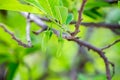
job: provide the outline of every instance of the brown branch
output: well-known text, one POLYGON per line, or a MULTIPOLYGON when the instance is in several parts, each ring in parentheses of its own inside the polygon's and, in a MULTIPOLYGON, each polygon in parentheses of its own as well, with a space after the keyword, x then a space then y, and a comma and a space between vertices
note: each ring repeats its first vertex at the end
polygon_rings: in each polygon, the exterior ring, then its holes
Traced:
POLYGON ((12 40, 13 39, 20 45, 27 48, 32 47, 30 46, 29 45, 24 43, 20 40, 17 38, 16 37, 14 34, 15 33, 13 33, 7 29, 5 25, 1 23, 0 22, 0 27, 4 29, 4 31, 8 33, 8 34, 12 36, 12 40))
POLYGON ((112 76, 112 79, 115 73, 115 65, 111 62, 108 63, 111 64, 111 65, 113 69, 112 68, 113 72, 111 78, 112 76))
MULTIPOLYGON (((30 16, 31 21, 35 22, 40 28, 41 26, 41 29, 37 31, 33 31, 33 33, 37 35, 44 31, 46 31, 48 28, 48 26, 38 17, 32 14, 30 16)), ((55 34, 58 36, 60 35, 60 32, 55 29, 52 28, 52 30, 54 33, 55 34)), ((63 32, 63 36, 62 34, 63 38, 71 38, 71 35, 69 34, 64 34, 63 32)), ((27 13, 22 13, 23 16, 27 18, 27 13)))
MULTIPOLYGON (((113 29, 111 30, 116 29, 120 29, 120 25, 118 24, 113 24, 102 22, 95 23, 93 22, 81 22, 81 26, 82 25, 85 27, 93 27, 100 28, 104 28, 113 29)), ((46 18, 42 18, 38 17, 40 20, 48 22, 50 22, 52 21, 46 18)), ((69 24, 73 25, 71 24, 76 24, 76 21, 73 21, 69 24)))
POLYGON ((109 63, 109 62, 105 55, 103 54, 105 53, 100 50, 102 49, 97 48, 90 44, 86 42, 82 41, 78 39, 69 39, 70 41, 74 41, 75 42, 80 46, 84 46, 88 48, 88 49, 92 49, 93 51, 97 52, 104 61, 106 69, 106 72, 107 80, 111 80, 110 70, 109 65, 110 64, 112 63, 109 63))
MULTIPOLYGON (((83 72, 84 72, 84 68, 86 63, 89 62, 93 62, 93 58, 90 57, 87 51, 84 46, 79 46, 77 54, 74 56, 73 61, 73 62, 70 74, 71 78, 71 80, 77 80, 78 76, 77 77, 78 73, 83 72)), ((90 39, 92 32, 93 28, 88 28, 87 32, 85 33, 86 35, 84 39, 86 41, 88 41, 90 39)))
POLYGON ((120 42, 120 39, 117 40, 110 44, 102 48, 101 50, 104 50, 111 47, 117 43, 120 42))
MULTIPOLYGON (((97 48, 90 44, 86 42, 80 40, 76 38, 75 38, 69 34, 65 33, 63 33, 62 37, 68 40, 76 42, 79 46, 84 46, 88 48, 88 49, 92 49, 93 51, 97 52, 104 61, 106 68, 106 72, 107 80, 111 80, 110 70, 109 65, 109 64, 113 65, 110 63, 110 60, 109 62, 105 55, 103 51, 101 49, 97 48)), ((42 28, 48 28, 48 26, 39 24, 42 23, 44 22, 39 19, 39 21, 34 20, 37 18, 32 18, 32 20, 42 28)), ((60 34, 60 32, 55 29, 52 29, 55 35, 56 34, 58 37, 60 34)), ((39 34, 39 33, 38 32, 38 34, 39 34)), ((114 71, 114 70, 113 69, 113 71, 114 71)))
POLYGON ((110 24, 102 22, 96 23, 91 22, 87 23, 88 22, 84 22, 80 24, 86 27, 92 27, 101 28, 99 27, 103 28, 114 29, 120 29, 120 25, 118 24, 112 24, 108 23, 110 24))
POLYGON ((74 36, 78 33, 79 33, 79 29, 82 19, 82 14, 85 4, 87 1, 88 0, 82 0, 82 4, 79 11, 78 10, 79 15, 78 16, 78 20, 75 25, 75 30, 72 34, 71 32, 71 35, 74 36))
POLYGON ((33 33, 37 35, 41 33, 46 30, 48 29, 46 27, 45 29, 41 29, 37 31, 32 31, 33 33))

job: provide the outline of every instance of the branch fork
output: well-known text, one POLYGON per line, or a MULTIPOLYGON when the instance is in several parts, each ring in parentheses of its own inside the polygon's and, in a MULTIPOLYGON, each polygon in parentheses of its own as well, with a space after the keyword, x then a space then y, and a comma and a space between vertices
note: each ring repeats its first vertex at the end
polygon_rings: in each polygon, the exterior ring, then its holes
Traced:
MULTIPOLYGON (((68 33, 63 33, 62 37, 66 39, 67 40, 72 41, 76 43, 80 46, 83 46, 89 49, 89 50, 93 50, 93 51, 97 52, 98 56, 99 54, 100 56, 104 61, 106 69, 106 72, 107 80, 111 80, 112 76, 111 78, 109 64, 111 64, 113 68, 113 74, 113 76, 115 72, 114 71, 115 71, 114 68, 114 64, 112 62, 108 61, 108 60, 103 51, 103 50, 108 48, 119 42, 120 42, 120 40, 117 40, 113 43, 109 45, 108 46, 101 49, 94 46, 86 42, 81 40, 77 37, 75 37, 80 31, 79 29, 81 24, 82 18, 82 14, 85 4, 87 1, 88 0, 82 0, 82 4, 79 11, 77 12, 79 13, 78 20, 79 21, 75 22, 75 28, 74 32, 73 32, 69 34, 70 33, 66 34, 68 33)), ((15 35, 6 28, 5 25, 1 24, 0 23, 0 27, 2 27, 7 33, 11 35, 14 40, 20 45, 26 47, 32 47, 32 44, 30 36, 30 22, 32 21, 36 23, 40 28, 41 26, 41 29, 36 32, 33 32, 38 35, 39 34, 42 32, 47 30, 48 28, 48 27, 39 17, 32 14, 26 13, 22 13, 22 15, 26 17, 27 21, 25 22, 27 23, 26 28, 26 38, 28 43, 26 44, 21 41, 15 37, 15 35)), ((57 30, 52 28, 52 30, 54 33, 55 34, 58 36, 60 35, 60 32, 57 30)), ((82 24, 87 25, 89 24, 85 24, 84 23, 82 24)), ((97 25, 95 24, 94 24, 95 26, 97 25)), ((92 23, 91 25, 93 25, 92 23)))

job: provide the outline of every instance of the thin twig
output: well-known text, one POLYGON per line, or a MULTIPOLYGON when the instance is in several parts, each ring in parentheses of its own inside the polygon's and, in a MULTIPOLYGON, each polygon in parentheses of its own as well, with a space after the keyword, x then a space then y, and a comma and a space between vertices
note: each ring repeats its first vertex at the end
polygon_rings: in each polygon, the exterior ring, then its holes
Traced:
MULTIPOLYGON (((32 14, 30 16, 30 20, 36 23, 41 29, 37 31, 33 31, 33 33, 37 35, 41 33, 42 32, 46 31, 48 28, 48 26, 38 17, 32 14)), ((55 29, 52 28, 52 30, 54 33, 55 34, 58 36, 60 35, 60 32, 55 29)), ((64 34, 63 32, 63 36, 62 34, 63 38, 71 38, 71 35, 69 34, 64 34)), ((27 18, 27 13, 23 12, 25 13, 22 13, 23 16, 27 18)))
POLYGON ((33 33, 37 35, 41 33, 46 30, 48 29, 41 29, 37 31, 32 31, 33 33))
POLYGON ((30 13, 28 13, 26 24, 26 37, 28 44, 28 46, 32 47, 31 39, 30 34, 30 26, 31 28, 30 24, 30 20, 31 22, 30 17, 30 13))
MULTIPOLYGON (((111 30, 116 29, 120 29, 120 25, 118 24, 114 24, 102 22, 96 22, 98 23, 90 22, 81 22, 81 25, 83 25, 83 27, 93 27, 100 28, 104 28, 113 29, 111 30)), ((37 17, 41 20, 43 21, 50 22, 52 21, 46 18, 40 18, 39 16, 35 16, 37 17)), ((69 24, 73 25, 71 24, 76 24, 76 21, 73 21, 69 24)))
MULTIPOLYGON (((36 23, 39 27, 43 28, 47 28, 46 24, 37 16, 33 14, 29 14, 31 15, 29 16, 31 20, 31 21, 36 22, 36 23), (43 26, 44 26, 45 27, 43 27, 43 26)), ((26 18, 27 18, 28 13, 26 12, 22 12, 21 14, 26 18)))
MULTIPOLYGON (((87 23, 88 22, 84 22, 80 24, 83 25, 86 27, 92 27, 101 28, 99 27, 103 28, 114 29, 120 29, 120 25, 118 24, 112 24, 108 23, 110 24, 102 22, 96 23, 91 22, 87 23)), ((72 23, 71 22, 71 24, 72 24, 72 23)))
POLYGON ((120 39, 117 40, 110 44, 101 49, 102 50, 104 50, 111 47, 117 43, 120 42, 120 39))
MULTIPOLYGON (((106 68, 106 72, 107 80, 111 80, 110 70, 109 65, 109 64, 113 65, 110 63, 109 62, 104 53, 103 51, 102 53, 102 50, 84 41, 79 40, 81 39, 74 38, 69 34, 65 33, 61 36, 64 38, 68 40, 76 42, 79 46, 84 46, 88 48, 89 49, 91 49, 99 54, 104 61, 106 68)), ((44 22, 39 19, 41 21, 36 21, 35 18, 32 18, 32 20, 42 28, 45 28, 49 26, 44 25, 40 26, 42 25, 40 23, 44 22)), ((60 33, 58 30, 54 29, 52 29, 55 35, 56 34, 58 37, 60 33)), ((114 71, 114 70, 113 69, 113 71, 114 71)))
POLYGON ((115 65, 111 62, 109 60, 109 64, 112 66, 113 70, 112 68, 113 72, 111 78, 112 76, 112 79, 115 74, 115 65))
POLYGON ((72 34, 71 32, 71 35, 74 36, 78 33, 79 33, 79 29, 82 19, 82 14, 85 4, 87 1, 88 0, 82 0, 82 4, 79 11, 78 10, 79 15, 78 16, 78 20, 75 25, 75 30, 72 34))
MULTIPOLYGON (((102 50, 98 48, 97 48, 90 44, 84 41, 78 40, 80 39, 70 39, 70 41, 73 41, 77 43, 77 44, 81 46, 81 45, 87 47, 87 48, 92 50, 98 53, 100 56, 104 61, 106 68, 106 72, 107 80, 111 80, 110 70, 109 66, 109 62, 105 55, 104 56, 104 52, 102 52, 102 50)), ((111 64, 111 63, 110 62, 110 64, 111 64)))
MULTIPOLYGON (((29 16, 30 20, 34 22, 40 27, 41 27, 41 29, 37 31, 32 31, 33 33, 37 35, 46 30, 48 29, 46 28, 48 28, 45 24, 39 17, 34 15, 35 14, 30 14, 29 16), (43 28, 43 26, 44 26, 44 27, 43 28)), ((27 14, 29 13, 24 12, 20 13, 25 17, 27 18, 27 14)))
POLYGON ((16 37, 14 34, 15 33, 13 33, 7 29, 5 25, 1 23, 0 22, 0 27, 4 29, 4 31, 8 33, 8 34, 12 36, 12 40, 13 39, 20 45, 24 47, 29 48, 30 46, 29 45, 24 43, 20 40, 17 38, 16 37))

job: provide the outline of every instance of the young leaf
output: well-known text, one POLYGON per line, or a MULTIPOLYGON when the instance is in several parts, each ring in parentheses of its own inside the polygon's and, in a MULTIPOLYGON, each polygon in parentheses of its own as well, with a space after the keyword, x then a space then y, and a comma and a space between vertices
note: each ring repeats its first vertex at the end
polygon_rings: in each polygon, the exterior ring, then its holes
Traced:
POLYGON ((57 53, 56 53, 58 58, 59 57, 62 55, 62 50, 64 42, 63 39, 62 41, 58 41, 59 45, 58 50, 57 48, 57 53))
POLYGON ((59 6, 59 0, 39 0, 40 5, 42 6, 47 15, 53 17, 51 18, 55 18, 56 13, 54 12, 54 8, 55 6, 59 6))
POLYGON ((61 6, 57 6, 55 7, 56 15, 57 20, 59 20, 61 24, 65 24, 66 22, 66 21, 68 14, 68 9, 65 7, 61 6))
POLYGON ((38 0, 20 0, 20 2, 28 3, 28 4, 32 5, 40 10, 45 13, 43 8, 40 4, 38 0))
POLYGON ((62 31, 60 31, 60 36, 58 38, 58 42, 59 46, 57 50, 57 54, 56 52, 58 58, 59 57, 60 57, 62 53, 62 49, 63 47, 64 41, 62 37, 62 31))
POLYGON ((51 29, 47 31, 46 34, 48 38, 48 40, 52 37, 53 31, 51 29))
POLYGON ((41 40, 42 44, 41 42, 41 48, 43 52, 46 52, 46 41, 45 40, 46 36, 44 32, 42 35, 42 42, 41 40))
POLYGON ((0 10, 9 10, 16 11, 25 12, 36 13, 43 14, 41 11, 33 6, 20 3, 18 0, 0 0, 0 10))
POLYGON ((66 21, 66 24, 69 24, 73 19, 73 14, 69 13, 66 21))
POLYGON ((51 29, 49 30, 48 30, 43 34, 42 45, 42 51, 45 52, 47 48, 48 43, 51 37, 52 37, 52 33, 53 33, 51 29))

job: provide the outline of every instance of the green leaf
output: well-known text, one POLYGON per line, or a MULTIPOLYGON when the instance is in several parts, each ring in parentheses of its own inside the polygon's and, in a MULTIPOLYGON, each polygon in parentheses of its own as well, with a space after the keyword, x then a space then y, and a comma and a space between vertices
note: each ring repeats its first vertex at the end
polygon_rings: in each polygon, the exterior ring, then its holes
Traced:
POLYGON ((50 29, 46 31, 45 31, 43 35, 42 44, 42 51, 45 52, 46 52, 46 51, 48 44, 49 41, 52 36, 53 33, 51 29, 50 29))
POLYGON ((62 31, 60 31, 60 36, 58 38, 58 47, 56 55, 57 53, 57 57, 60 57, 61 56, 64 43, 64 40, 62 36, 62 31))
POLYGON ((84 14, 94 19, 101 18, 103 17, 103 12, 98 9, 100 8, 93 8, 89 10, 84 10, 84 14))
POLYGON ((66 22, 66 21, 68 14, 68 9, 65 7, 61 6, 57 6, 55 7, 56 15, 56 19, 60 21, 61 24, 65 24, 66 22))
POLYGON ((102 17, 103 16, 101 12, 100 14, 99 10, 98 12, 97 9, 93 8, 92 10, 91 8, 91 12, 92 12, 96 15, 100 17, 102 17))
POLYGON ((47 39, 47 41, 50 40, 51 36, 52 37, 53 32, 50 28, 46 33, 47 39))
POLYGON ((59 0, 39 0, 40 5, 42 6, 47 15, 51 16, 51 17, 55 18, 56 13, 54 12, 54 8, 55 6, 59 6, 59 0))
POLYGON ((11 62, 13 57, 8 53, 0 53, 0 64, 6 62, 11 62))
POLYGON ((98 18, 98 15, 94 14, 92 11, 88 11, 86 10, 85 9, 84 14, 91 18, 96 19, 98 18))
POLYGON ((44 12, 43 8, 40 4, 38 0, 20 0, 20 2, 28 3, 28 4, 32 5, 37 8, 43 12, 44 12))
POLYGON ((13 80, 15 73, 19 65, 19 63, 10 63, 8 67, 8 69, 7 80, 13 80))
POLYGON ((31 48, 27 48, 25 51, 25 56, 28 55, 32 54, 39 49, 41 49, 37 46, 35 46, 31 48))
POLYGON ((90 2, 86 4, 85 9, 86 10, 87 10, 97 7, 105 7, 110 6, 109 3, 102 1, 100 1, 96 2, 98 1, 93 1, 95 2, 90 2), (98 5, 98 2, 100 3, 98 5))
POLYGON ((43 14, 41 11, 33 6, 20 3, 18 0, 0 0, 0 10, 9 10, 16 11, 25 12, 36 13, 43 14))
POLYGON ((69 13, 66 21, 66 24, 69 24, 73 19, 73 14, 71 13, 69 13))
POLYGON ((40 9, 42 12, 46 14, 46 16, 47 16, 51 19, 52 19, 60 21, 61 24, 65 24, 66 22, 66 21, 68 14, 68 10, 65 6, 64 8, 62 4, 61 6, 62 2, 63 1, 57 0, 21 0, 24 1, 40 9))
POLYGON ((42 51, 45 52, 46 52, 46 48, 47 50, 46 46, 47 44, 46 43, 46 39, 45 41, 46 37, 45 32, 42 34, 41 47, 42 51))
POLYGON ((64 40, 63 39, 59 39, 58 42, 58 46, 59 44, 57 51, 56 55, 57 53, 57 57, 60 57, 62 55, 62 51, 64 43, 64 40))
POLYGON ((63 1, 63 5, 67 7, 69 7, 70 3, 72 3, 71 0, 60 0, 63 1))

